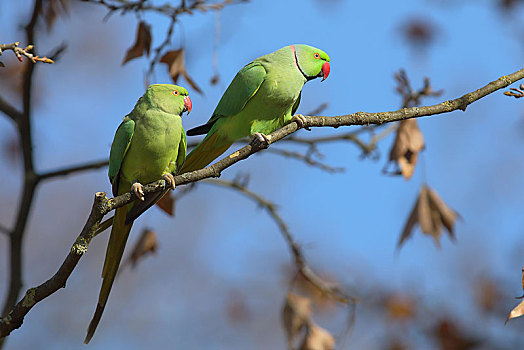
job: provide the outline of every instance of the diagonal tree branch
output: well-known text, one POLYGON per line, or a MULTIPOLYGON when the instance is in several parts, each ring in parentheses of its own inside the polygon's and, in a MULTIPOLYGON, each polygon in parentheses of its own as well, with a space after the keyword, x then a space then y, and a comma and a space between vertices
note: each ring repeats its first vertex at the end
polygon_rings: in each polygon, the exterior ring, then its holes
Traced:
POLYGON ((19 111, 2 97, 0 95, 0 111, 7 115, 9 117, 14 121, 16 122, 22 118, 22 113, 19 111))
MULTIPOLYGON (((102 191, 96 194, 92 210, 83 229, 60 268, 54 276, 39 286, 28 290, 25 295, 0 322, 0 337, 5 337, 22 325, 24 317, 32 307, 64 286, 68 278, 76 266, 80 258, 84 254, 102 219, 106 214, 137 199, 135 195, 131 192, 109 199, 102 191)), ((447 113, 458 110, 465 111, 468 105, 519 80, 524 79, 524 68, 518 71, 500 78, 479 89, 452 100, 445 101, 439 104, 421 107, 404 108, 396 111, 373 113, 359 112, 351 114, 332 117, 318 116, 305 116, 305 127, 334 127, 360 125, 381 124, 413 118, 447 113)), ((220 177, 222 171, 264 149, 258 142, 252 142, 206 168, 175 176, 176 185, 182 185, 214 177, 220 177)), ((298 125, 293 122, 268 135, 269 140, 274 143, 293 133, 298 130, 298 125)), ((144 187, 145 194, 161 191, 167 188, 165 180, 159 180, 144 187)))

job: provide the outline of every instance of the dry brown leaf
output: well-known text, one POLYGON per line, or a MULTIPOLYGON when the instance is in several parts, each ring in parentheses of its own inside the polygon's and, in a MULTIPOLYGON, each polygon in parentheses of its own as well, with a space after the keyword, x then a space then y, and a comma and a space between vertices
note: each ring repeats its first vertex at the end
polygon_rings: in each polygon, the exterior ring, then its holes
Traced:
MULTIPOLYGON (((303 295, 307 295, 315 306, 315 309, 323 312, 334 311, 338 305, 336 300, 330 294, 326 293, 313 284, 301 273, 297 273, 295 269, 287 265, 286 267, 287 279, 293 279, 293 289, 303 295)), ((317 275, 328 285, 334 286, 339 284, 335 277, 324 271, 318 271, 317 275)), ((315 114, 307 114, 311 116, 315 114)))
POLYGON ((148 24, 143 21, 140 21, 137 28, 135 43, 128 49, 124 58, 122 62, 122 65, 135 58, 143 56, 144 52, 148 57, 150 50, 152 38, 151 33, 151 28, 148 24))
POLYGON ((202 91, 196 84, 188 74, 185 67, 184 60, 184 49, 179 49, 166 52, 161 58, 159 62, 164 63, 168 66, 170 76, 175 84, 176 84, 180 75, 182 75, 192 88, 198 92, 198 93, 202 94, 202 91))
POLYGON ((158 243, 156 233, 153 231, 148 229, 144 229, 141 234, 140 238, 136 243, 129 258, 129 262, 130 261, 133 268, 136 266, 137 262, 143 258, 147 255, 151 253, 155 253, 158 247, 158 243))
POLYGON ((384 302, 384 306, 386 310, 387 316, 390 321, 403 322, 413 319, 415 315, 416 311, 416 302, 415 298, 409 295, 397 294, 391 294, 386 298, 384 302))
POLYGON ((166 213, 171 216, 174 216, 175 210, 175 200, 173 196, 172 197, 171 192, 169 192, 165 195, 156 203, 160 209, 161 209, 166 213))
POLYGON ((68 0, 48 0, 43 2, 42 8, 43 16, 46 26, 47 30, 50 31, 59 15, 66 15, 68 12, 68 0))
MULTIPOLYGON (((521 282, 523 291, 524 291, 524 268, 522 268, 522 278, 521 282)), ((523 296, 520 298, 524 298, 524 294, 523 296)))
POLYGON ((292 344, 300 335, 303 329, 310 323, 311 305, 311 301, 309 298, 295 294, 288 291, 282 313, 282 320, 284 329, 286 333, 289 348, 292 348, 292 344))
POLYGON ((229 294, 226 306, 227 316, 229 321, 234 324, 239 325, 245 324, 250 318, 250 314, 248 304, 247 304, 245 295, 233 289, 229 294))
POLYGON ((302 350, 334 350, 335 341, 334 337, 326 330, 319 326, 311 322, 307 330, 304 340, 299 349, 302 350))
POLYGON ((466 334, 461 330, 458 327, 453 321, 447 320, 443 320, 436 324, 433 332, 437 339, 439 343, 439 349, 446 350, 465 350, 474 349, 482 343, 479 339, 475 338, 468 334, 466 334))
POLYGON ((524 313, 524 300, 523 300, 511 311, 505 322, 505 324, 511 319, 519 317, 523 315, 524 313))
MULTIPOLYGON (((510 319, 522 316, 524 313, 524 300, 520 303, 513 309, 512 310, 506 320, 505 323, 506 324, 510 319)), ((524 267, 522 270, 522 282, 521 280, 523 291, 524 289, 524 267)), ((521 299, 524 298, 524 294, 523 296, 517 297, 517 299, 521 299)))
POLYGON ((413 175, 415 166, 417 162, 419 152, 424 149, 424 137, 418 126, 416 119, 409 119, 400 122, 393 145, 390 151, 389 160, 391 162, 396 162, 400 170, 399 174, 403 175, 405 179, 409 179, 413 175))
POLYGON ((454 238, 454 223, 459 214, 446 205, 434 190, 424 185, 421 190, 415 204, 405 225, 398 243, 397 247, 401 247, 405 240, 412 235, 415 224, 418 223, 423 233, 430 235, 434 238, 436 243, 440 248, 440 238, 442 231, 442 227, 445 227, 452 239, 454 238))
POLYGON ((474 290, 475 294, 475 300, 478 306, 483 312, 490 313, 495 312, 499 310, 500 302, 504 298, 499 288, 499 285, 492 279, 487 277, 483 277, 476 281, 474 290))

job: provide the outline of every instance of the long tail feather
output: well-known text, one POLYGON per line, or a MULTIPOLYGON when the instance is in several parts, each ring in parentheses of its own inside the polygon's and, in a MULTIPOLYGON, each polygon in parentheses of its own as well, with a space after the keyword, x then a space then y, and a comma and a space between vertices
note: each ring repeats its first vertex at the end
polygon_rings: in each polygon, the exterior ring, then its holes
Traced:
POLYGON ((117 273, 118 268, 120 264, 128 237, 133 223, 125 224, 126 215, 128 210, 126 206, 116 209, 113 221, 113 225, 105 259, 102 275, 103 281, 99 296, 99 298, 95 313, 89 325, 86 337, 84 343, 88 344, 92 337, 99 323, 108 299, 109 294, 117 273))
POLYGON ((178 173, 180 174, 201 169, 205 167, 222 154, 233 144, 230 141, 217 135, 217 132, 207 136, 187 157, 182 167, 178 173))

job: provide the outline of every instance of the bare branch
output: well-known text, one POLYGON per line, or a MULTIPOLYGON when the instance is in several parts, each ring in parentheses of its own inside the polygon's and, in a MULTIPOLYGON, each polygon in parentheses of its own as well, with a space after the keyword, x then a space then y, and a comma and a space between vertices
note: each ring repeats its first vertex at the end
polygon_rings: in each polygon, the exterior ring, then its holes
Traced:
POLYGON ((9 117, 14 121, 16 122, 22 118, 22 113, 19 111, 8 102, 0 96, 0 111, 7 115, 9 117))
POLYGON ((519 88, 510 88, 510 91, 508 91, 504 92, 504 95, 508 96, 512 96, 516 98, 520 98, 524 97, 524 84, 520 84, 519 88))
POLYGON ((394 76, 397 81, 398 85, 396 91, 403 97, 402 107, 406 108, 420 105, 422 97, 436 97, 440 96, 443 92, 443 90, 434 91, 431 86, 429 78, 424 78, 424 84, 422 88, 416 91, 413 91, 411 84, 404 69, 400 69, 394 76))
POLYGON ((13 51, 16 56, 20 62, 23 62, 23 57, 26 57, 34 63, 38 62, 49 63, 55 63, 52 59, 45 57, 40 57, 30 52, 34 49, 34 45, 29 45, 24 48, 19 47, 20 42, 16 42, 11 44, 0 44, 0 55, 2 55, 3 51, 9 50, 13 51))
POLYGON ((312 154, 318 152, 314 146, 310 147, 313 152, 309 152, 305 155, 298 152, 294 152, 282 149, 276 148, 272 148, 268 149, 268 153, 269 152, 286 157, 296 159, 304 162, 307 164, 325 171, 331 173, 344 172, 344 167, 332 167, 328 165, 316 160, 312 158, 312 154))
POLYGON ((38 175, 38 180, 44 180, 59 176, 63 176, 82 171, 96 169, 108 166, 108 160, 102 160, 80 165, 67 167, 59 169, 38 175))
POLYGON ((205 182, 232 188, 238 191, 254 201, 259 205, 265 209, 279 228, 281 233, 289 247, 290 251, 294 258, 296 271, 300 274, 316 288, 321 292, 340 302, 347 304, 355 302, 355 298, 348 295, 333 284, 325 281, 312 270, 307 264, 303 253, 300 246, 294 239, 285 222, 278 213, 275 205, 258 194, 250 190, 238 182, 220 179, 206 179, 205 182))
MULTIPOLYGON (((8 288, 7 295, 2 310, 2 317, 7 316, 9 311, 15 305, 22 287, 23 276, 22 263, 24 234, 38 180, 34 170, 31 130, 30 122, 31 108, 31 99, 33 72, 36 65, 25 61, 22 82, 22 112, 16 118, 18 132, 23 154, 24 174, 22 194, 16 219, 14 228, 9 238, 9 259, 10 263, 8 288)), ((35 0, 31 17, 25 28, 26 38, 27 42, 35 44, 34 28, 42 9, 42 0, 35 0)), ((5 343, 5 339, 0 338, 0 349, 5 343)))
MULTIPOLYGON (((25 297, 12 308, 8 315, 0 319, 0 338, 8 335, 15 329, 20 327, 25 316, 34 305, 64 286, 66 280, 73 270, 81 256, 86 250, 91 239, 104 215, 137 199, 133 192, 129 192, 108 200, 103 193, 97 193, 91 213, 80 235, 59 271, 50 279, 39 287, 29 289, 25 297)), ((479 89, 453 100, 449 100, 436 105, 400 109, 396 111, 373 113, 359 112, 351 114, 332 117, 318 116, 305 116, 305 126, 312 127, 338 127, 343 126, 380 124, 420 117, 452 112, 458 110, 465 111, 468 105, 490 94, 524 78, 524 69, 500 78, 479 89)), ((195 171, 176 176, 175 181, 177 185, 187 184, 201 180, 220 176, 221 172, 242 160, 263 149, 259 143, 250 143, 208 167, 195 171)), ((300 250, 290 235, 285 235, 296 259, 297 266, 301 266, 300 272, 313 283, 322 285, 322 280, 311 271, 306 265, 300 250)), ((297 131, 298 126, 295 121, 267 135, 272 144, 297 131)), ((168 187, 163 179, 144 186, 144 194, 162 191, 168 187)), ((334 293, 334 287, 329 286, 325 293, 334 293)), ((281 227, 287 228, 283 221, 281 227)))

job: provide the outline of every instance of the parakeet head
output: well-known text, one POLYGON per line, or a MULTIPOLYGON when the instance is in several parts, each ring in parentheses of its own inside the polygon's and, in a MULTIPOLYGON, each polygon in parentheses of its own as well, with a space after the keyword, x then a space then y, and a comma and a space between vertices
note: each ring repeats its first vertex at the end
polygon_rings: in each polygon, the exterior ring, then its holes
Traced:
POLYGON ((149 87, 145 95, 148 97, 153 106, 159 108, 165 112, 172 114, 181 115, 182 113, 187 111, 189 115, 192 108, 192 103, 190 98, 189 98, 187 90, 183 87, 171 84, 154 84, 149 87))
POLYGON ((296 45, 291 45, 290 47, 294 56, 294 62, 304 76, 308 81, 318 77, 323 77, 322 81, 328 77, 330 72, 330 58, 324 51, 308 45, 298 44, 296 45))

